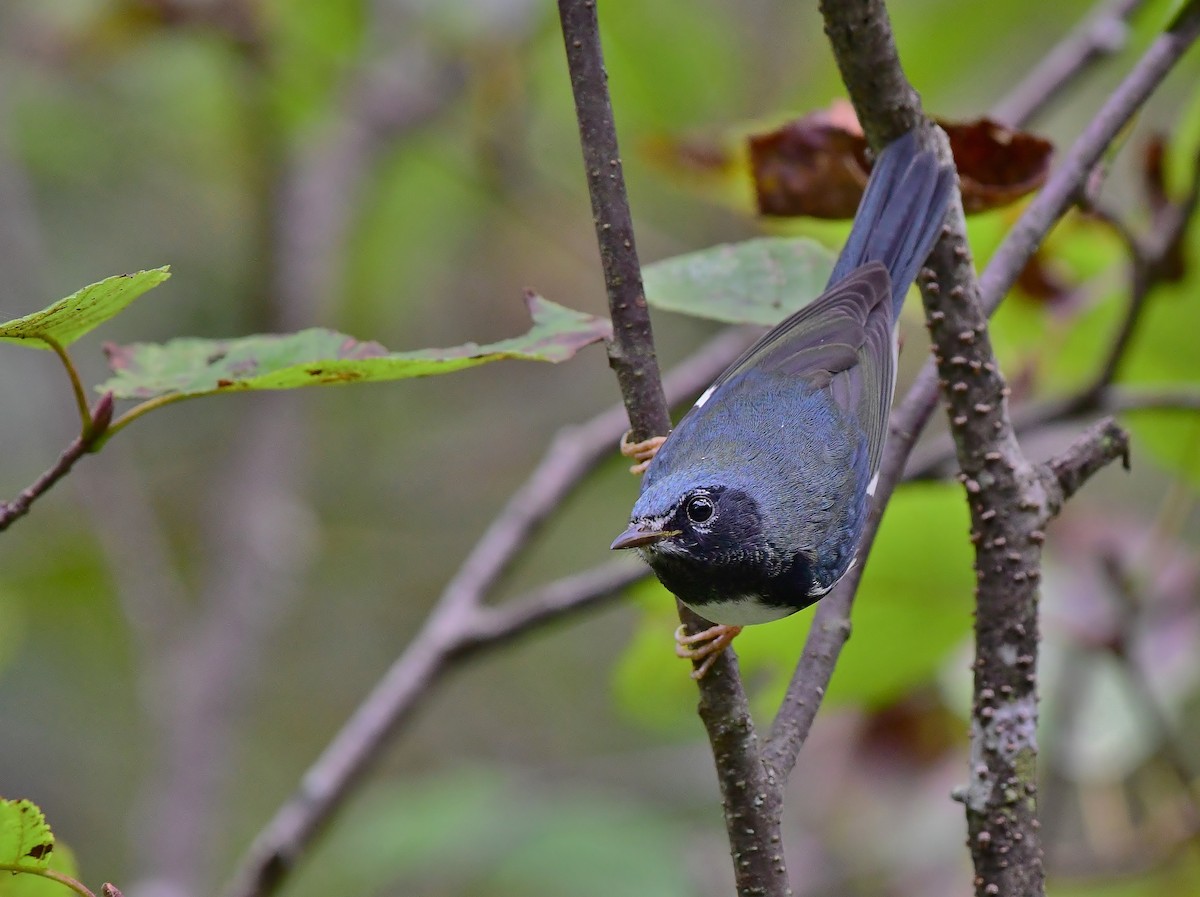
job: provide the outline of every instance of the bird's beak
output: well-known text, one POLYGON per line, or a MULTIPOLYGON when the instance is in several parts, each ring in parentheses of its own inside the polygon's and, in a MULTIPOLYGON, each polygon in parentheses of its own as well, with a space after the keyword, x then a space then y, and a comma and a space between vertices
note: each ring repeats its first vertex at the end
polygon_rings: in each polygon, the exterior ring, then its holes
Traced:
POLYGON ((626 530, 614 540, 609 549, 614 550, 636 548, 657 542, 681 534, 679 530, 664 530, 662 521, 645 520, 632 522, 626 530))

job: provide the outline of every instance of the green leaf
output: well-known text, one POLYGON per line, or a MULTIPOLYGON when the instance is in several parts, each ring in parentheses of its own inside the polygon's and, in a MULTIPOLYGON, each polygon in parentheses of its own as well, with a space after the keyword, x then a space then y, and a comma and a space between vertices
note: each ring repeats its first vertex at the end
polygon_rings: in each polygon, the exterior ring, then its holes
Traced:
POLYGON ((832 269, 834 257, 826 248, 812 240, 770 237, 733 244, 725 244, 668 259, 646 266, 643 276, 647 301, 656 308, 733 323, 745 323, 771 326, 805 305, 821 293, 832 269))
POLYGON ((361 342, 338 332, 316 328, 285 335, 257 335, 228 340, 181 338, 162 344, 138 344, 105 347, 114 376, 97 389, 102 392, 111 391, 117 399, 146 399, 162 396, 197 396, 232 390, 277 390, 313 386, 403 379, 447 373, 502 359, 515 359, 558 362, 571 358, 582 347, 605 339, 611 330, 607 320, 562 307, 530 293, 525 298, 535 326, 522 336, 482 346, 470 343, 458 347, 391 353, 376 342, 361 342))
MULTIPOLYGON (((827 705, 850 704, 881 707, 921 684, 935 679, 947 655, 970 634, 974 579, 972 549, 968 541, 969 520, 961 489, 953 484, 917 484, 898 490, 889 505, 867 565, 852 614, 853 636, 843 650, 826 696, 827 705)), ((689 666, 675 658, 670 636, 675 626, 672 598, 656 581, 638 586, 635 593, 648 611, 616 671, 615 689, 619 706, 638 722, 659 731, 694 731, 694 685, 688 677, 689 666)), ((812 607, 774 623, 747 627, 734 643, 745 680, 753 685, 755 702, 768 712, 775 710, 797 662, 814 612, 812 607)))
POLYGON ((39 807, 28 799, 0 799, 0 865, 25 867, 31 871, 39 871, 48 868, 54 845, 54 836, 39 807))
MULTIPOLYGON (((69 897, 71 891, 61 882, 39 874, 0 875, 0 897, 69 897)), ((48 870, 73 878, 78 878, 77 865, 72 851, 62 841, 57 841, 50 857, 48 870)))
POLYGON ((170 278, 169 268, 165 266, 160 268, 113 276, 88 286, 40 311, 0 324, 0 341, 14 342, 45 349, 50 347, 42 340, 49 338, 64 347, 116 315, 142 294, 170 278))

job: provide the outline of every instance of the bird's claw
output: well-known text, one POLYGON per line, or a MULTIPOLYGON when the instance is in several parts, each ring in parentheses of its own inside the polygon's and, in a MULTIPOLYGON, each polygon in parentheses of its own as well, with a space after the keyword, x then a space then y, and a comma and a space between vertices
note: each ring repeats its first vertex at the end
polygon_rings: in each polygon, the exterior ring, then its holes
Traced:
POLYGON ((691 672, 691 677, 697 681, 703 678, 723 651, 732 644, 733 639, 741 632, 742 627, 719 624, 697 633, 688 634, 685 625, 681 625, 675 630, 676 655, 683 659, 702 662, 691 672))
POLYGON ((637 462, 629 469, 632 474, 640 474, 645 471, 661 446, 666 440, 666 436, 654 436, 636 443, 629 443, 630 431, 626 431, 622 436, 620 442, 620 449, 621 453, 637 462))

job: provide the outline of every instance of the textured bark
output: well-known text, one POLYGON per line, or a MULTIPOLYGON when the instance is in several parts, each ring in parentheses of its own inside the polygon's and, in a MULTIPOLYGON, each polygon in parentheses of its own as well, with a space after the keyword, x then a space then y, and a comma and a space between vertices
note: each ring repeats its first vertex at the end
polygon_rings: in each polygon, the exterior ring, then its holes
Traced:
POLYGON ((597 238, 614 330, 608 349, 610 364, 616 374, 628 414, 634 442, 670 432, 671 421, 663 394, 632 225, 600 41, 595 0, 560 0, 559 9, 597 238))
MULTIPOLYGON (((608 352, 629 417, 632 442, 669 432, 671 422, 663 396, 635 245, 602 54, 595 0, 559 0, 558 4, 597 235, 614 331, 608 352)), ((710 741, 724 800, 725 819, 739 897, 787 897, 791 893, 781 849, 780 822, 781 786, 774 781, 773 773, 763 762, 733 649, 725 649, 699 684, 701 717, 710 741)), ((677 601, 679 619, 690 633, 702 631, 711 624, 677 601)))

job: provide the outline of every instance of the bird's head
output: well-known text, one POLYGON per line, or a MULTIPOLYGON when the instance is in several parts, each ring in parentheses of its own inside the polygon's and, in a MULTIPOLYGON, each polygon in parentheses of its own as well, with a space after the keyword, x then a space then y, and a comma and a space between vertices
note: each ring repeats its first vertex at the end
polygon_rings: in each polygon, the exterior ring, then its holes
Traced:
POLYGON ((763 522, 758 505, 745 489, 719 484, 688 485, 674 484, 668 480, 653 485, 644 492, 633 509, 629 526, 612 544, 613 549, 638 548, 645 559, 653 565, 659 560, 674 559, 706 566, 733 562, 750 554, 760 553, 764 550, 763 522))

